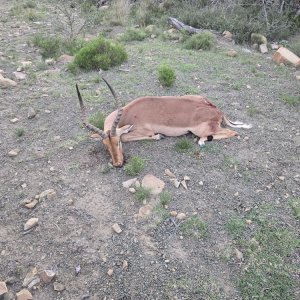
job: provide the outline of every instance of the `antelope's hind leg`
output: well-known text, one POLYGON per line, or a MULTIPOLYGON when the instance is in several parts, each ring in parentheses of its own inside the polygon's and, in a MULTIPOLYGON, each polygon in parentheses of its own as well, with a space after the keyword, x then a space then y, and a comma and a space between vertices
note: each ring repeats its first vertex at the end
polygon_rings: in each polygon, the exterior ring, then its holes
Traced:
POLYGON ((217 132, 211 135, 204 137, 200 137, 198 143, 200 147, 204 147, 206 141, 211 141, 215 139, 217 140, 222 139, 229 138, 237 135, 237 132, 231 130, 226 128, 220 128, 217 132))

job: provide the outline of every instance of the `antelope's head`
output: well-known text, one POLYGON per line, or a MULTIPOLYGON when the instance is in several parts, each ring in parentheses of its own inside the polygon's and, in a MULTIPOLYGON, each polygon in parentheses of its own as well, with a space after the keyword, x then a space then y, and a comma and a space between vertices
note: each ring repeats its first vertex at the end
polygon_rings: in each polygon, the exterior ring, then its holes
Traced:
MULTIPOLYGON (((81 115, 82 121, 85 127, 99 135, 102 141, 109 153, 111 157, 113 166, 117 167, 121 167, 124 163, 124 157, 121 140, 121 135, 130 131, 133 126, 125 126, 125 129, 116 129, 119 123, 122 115, 123 109, 118 107, 115 118, 110 129, 105 131, 102 130, 89 123, 86 116, 86 111, 77 83, 76 88, 81 110, 81 115)), ((111 89, 110 85, 104 80, 108 85, 111 89)), ((115 94, 112 90, 112 92, 115 97, 115 94)))

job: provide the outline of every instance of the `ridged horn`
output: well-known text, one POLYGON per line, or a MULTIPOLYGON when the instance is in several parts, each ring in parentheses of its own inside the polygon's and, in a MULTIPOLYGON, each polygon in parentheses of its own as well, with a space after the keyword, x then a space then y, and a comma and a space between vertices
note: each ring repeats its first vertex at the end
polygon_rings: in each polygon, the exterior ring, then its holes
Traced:
POLYGON ((108 137, 106 133, 88 122, 86 114, 86 110, 84 105, 83 102, 79 89, 77 84, 76 83, 76 88, 79 101, 81 110, 81 118, 83 123, 85 127, 94 132, 99 134, 100 135, 102 139, 104 139, 108 137))
POLYGON ((115 103, 117 108, 121 106, 120 100, 119 99, 111 85, 110 85, 104 77, 102 77, 103 81, 106 83, 112 94, 115 100, 115 103))
POLYGON ((116 118, 115 119, 112 125, 110 133, 111 136, 116 136, 116 129, 118 125, 118 124, 120 121, 123 111, 122 107, 121 109, 120 107, 117 112, 116 118))

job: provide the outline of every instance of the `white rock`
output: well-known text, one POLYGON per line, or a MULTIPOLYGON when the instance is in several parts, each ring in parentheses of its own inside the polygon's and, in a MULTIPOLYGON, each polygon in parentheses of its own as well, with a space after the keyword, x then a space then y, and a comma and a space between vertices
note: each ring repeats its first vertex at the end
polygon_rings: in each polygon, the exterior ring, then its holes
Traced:
POLYGON ((203 184, 203 181, 200 181, 199 184, 201 186, 203 186, 204 182, 203 184))
POLYGON ((110 270, 109 268, 107 272, 108 276, 112 276, 113 274, 113 270, 111 267, 110 270))
POLYGON ((49 199, 49 200, 54 198, 56 195, 56 193, 54 189, 49 189, 47 190, 46 190, 41 193, 40 192, 39 199, 41 200, 45 199, 49 199))
POLYGON ((186 214, 184 213, 178 213, 176 217, 178 220, 182 220, 186 218, 186 214))
POLYGON ((28 114, 27 115, 28 119, 31 119, 35 117, 36 115, 36 111, 31 107, 29 107, 28 110, 28 114))
POLYGON ((285 179, 285 177, 284 176, 280 176, 277 178, 281 181, 284 181, 285 179))
POLYGON ((112 228, 116 233, 120 234, 122 231, 122 230, 118 224, 116 223, 115 222, 112 226, 112 228))
POLYGON ((25 80, 27 75, 25 73, 16 71, 17 72, 13 72, 14 75, 17 80, 25 80))
POLYGON ((25 68, 32 65, 32 61, 22 61, 21 64, 22 67, 25 68))
POLYGON ((129 192, 131 193, 135 193, 136 192, 135 188, 131 188, 133 187, 129 188, 129 192))
POLYGON ((235 247, 235 252, 237 259, 242 260, 243 260, 243 253, 236 248, 235 247))
POLYGON ((134 183, 135 185, 135 183, 137 180, 137 178, 132 178, 134 179, 130 179, 122 183, 122 186, 126 188, 130 188, 134 183))
POLYGON ((174 186, 177 188, 179 188, 180 184, 180 182, 176 179, 172 182, 174 182, 174 186))
POLYGON ((183 180, 179 183, 186 189, 187 189, 187 185, 185 180, 183 180))
POLYGON ((266 44, 260 44, 259 46, 260 52, 264 54, 267 53, 268 53, 268 49, 266 44))
POLYGON ((4 88, 8 88, 16 86, 17 84, 16 82, 8 78, 4 78, 0 73, 0 87, 4 89, 4 88))
POLYGON ((45 62, 46 65, 54 65, 55 64, 55 60, 52 58, 48 58, 50 59, 46 59, 45 62))
POLYGON ((32 295, 29 290, 25 289, 22 289, 20 292, 16 293, 16 300, 31 300, 33 299, 32 295))
POLYGON ((165 186, 165 183, 161 180, 153 175, 149 174, 146 174, 142 180, 142 187, 150 189, 150 193, 153 195, 157 195, 161 193, 165 186))
POLYGON ((56 282, 54 282, 53 285, 54 290, 60 292, 64 290, 65 288, 65 287, 62 283, 56 282))
POLYGON ((33 208, 37 205, 38 201, 37 199, 33 199, 31 202, 24 204, 25 207, 29 209, 32 209, 33 208))
POLYGON ((33 227, 38 225, 38 218, 31 218, 25 223, 24 227, 24 231, 26 231, 32 228, 33 228, 33 227))
POLYGON ((127 270, 128 268, 128 262, 125 260, 124 259, 122 266, 124 270, 127 270))
POLYGON ((168 169, 167 168, 164 172, 164 174, 170 177, 171 178, 176 178, 175 174, 174 174, 168 169))
POLYGON ((186 181, 190 181, 190 177, 188 176, 184 176, 184 180, 186 181))
POLYGON ((18 118, 14 118, 9 121, 12 123, 16 123, 20 120, 18 118))
POLYGON ((0 281, 0 296, 1 296, 7 293, 8 291, 6 284, 4 281, 0 281))
POLYGON ((170 214, 172 217, 176 217, 178 213, 176 212, 178 211, 171 211, 170 214))
POLYGON ((8 152, 8 156, 10 157, 14 157, 18 155, 20 151, 21 150, 17 148, 15 149, 14 149, 8 152))

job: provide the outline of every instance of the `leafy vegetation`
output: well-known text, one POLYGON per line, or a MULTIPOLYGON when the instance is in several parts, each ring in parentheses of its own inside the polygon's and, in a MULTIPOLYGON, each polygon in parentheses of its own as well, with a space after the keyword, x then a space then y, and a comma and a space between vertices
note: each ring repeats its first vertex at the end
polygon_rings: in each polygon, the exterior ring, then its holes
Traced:
POLYGON ((25 132, 25 129, 23 128, 17 128, 15 131, 16 136, 19 137, 23 136, 25 132))
POLYGON ((137 175, 144 170, 145 164, 145 160, 141 158, 138 156, 133 156, 133 157, 129 159, 129 160, 124 167, 124 170, 127 175, 131 176, 135 176, 137 175))
POLYGON ((104 38, 101 36, 89 42, 82 48, 78 51, 75 57, 73 62, 69 65, 70 69, 74 69, 77 67, 87 71, 100 69, 107 70, 111 67, 119 65, 127 60, 127 54, 124 47, 120 44, 104 38))
POLYGON ((235 238, 237 238, 241 236, 246 228, 246 225, 244 220, 240 218, 234 217, 232 217, 227 221, 226 226, 225 226, 228 232, 235 238))
POLYGON ((291 208, 292 208, 293 212, 295 217, 300 221, 300 198, 294 198, 292 199, 291 199, 289 203, 291 208))
POLYGON ((159 81, 163 86, 168 87, 172 86, 176 78, 175 72, 170 66, 166 64, 163 64, 159 66, 158 71, 158 77, 159 81))
POLYGON ((209 50, 213 47, 215 43, 215 39, 213 34, 209 32, 200 32, 202 33, 195 34, 190 37, 185 41, 184 46, 187 49, 200 50, 209 50))

